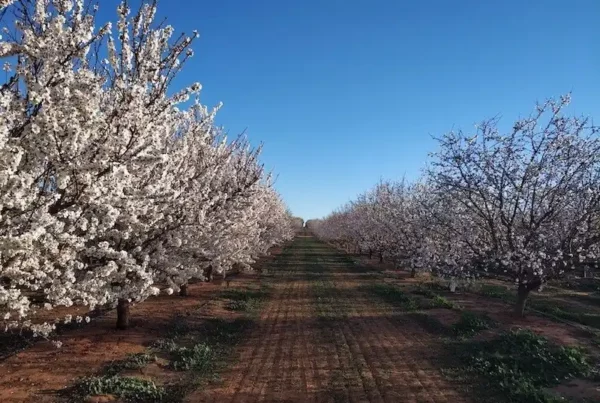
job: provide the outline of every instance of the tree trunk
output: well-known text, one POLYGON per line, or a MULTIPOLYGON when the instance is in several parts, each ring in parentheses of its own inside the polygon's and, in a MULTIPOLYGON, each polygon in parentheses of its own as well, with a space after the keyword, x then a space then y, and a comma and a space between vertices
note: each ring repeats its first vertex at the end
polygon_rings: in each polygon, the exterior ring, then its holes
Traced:
POLYGON ((119 299, 117 307, 117 323, 116 325, 117 329, 124 330, 129 327, 130 309, 130 302, 125 299, 119 299))
POLYGON ((211 265, 207 270, 206 273, 206 282, 212 282, 213 278, 213 269, 211 265))
POLYGON ((384 259, 383 260, 383 255, 380 251, 379 256, 379 263, 383 263, 384 259))
POLYGON ((188 290, 188 284, 184 284, 180 286, 179 294, 180 296, 185 297, 189 295, 188 290))
POLYGON ((524 315, 525 307, 528 296, 530 292, 530 290, 527 286, 527 285, 522 284, 518 286, 517 297, 517 301, 515 307, 515 315, 519 317, 523 317, 524 315))
POLYGON ((416 268, 413 267, 411 270, 411 278, 415 278, 416 276, 416 268))
POLYGON ((369 259, 372 259, 373 255, 373 252, 370 248, 369 250, 369 259))

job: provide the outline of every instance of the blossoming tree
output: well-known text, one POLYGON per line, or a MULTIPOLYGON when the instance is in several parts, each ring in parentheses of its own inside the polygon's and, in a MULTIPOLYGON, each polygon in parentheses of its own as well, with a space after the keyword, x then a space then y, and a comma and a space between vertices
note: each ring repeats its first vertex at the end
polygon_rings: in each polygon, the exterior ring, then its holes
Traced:
POLYGON ((597 261, 600 211, 600 140, 595 129, 587 119, 562 116, 561 112, 571 99, 566 96, 539 105, 532 115, 515 123, 512 129, 505 134, 500 133, 497 118, 483 122, 474 135, 469 136, 461 132, 451 132, 440 138, 440 149, 433 163, 430 177, 437 189, 458 203, 473 230, 469 233, 455 223, 449 225, 457 238, 463 241, 484 268, 505 271, 514 278, 518 289, 517 313, 522 315, 527 297, 532 290, 540 288, 550 278, 558 276, 568 269, 579 265, 597 261), (467 239, 474 231, 478 235, 472 239, 467 239))
POLYGON ((197 101, 188 107, 186 102, 201 90, 197 83, 175 92, 171 84, 193 53, 190 46, 197 34, 175 36, 173 27, 155 23, 156 2, 143 3, 133 16, 126 2, 118 7, 117 33, 113 36, 111 23, 95 29, 95 8, 81 0, 1 2, 3 16, 15 15, 15 27, 7 27, 0 43, 0 57, 5 62, 6 80, 0 88, 0 309, 6 328, 29 326, 34 332, 46 334, 53 329, 53 324, 32 324, 26 317, 35 306, 30 296, 41 295, 47 309, 62 305, 118 305, 118 327, 127 328, 130 302, 140 302, 164 288, 168 293, 185 285, 190 278, 202 278, 208 265, 216 265, 226 271, 235 261, 244 263, 292 235, 290 216, 283 214, 263 215, 263 211, 286 211, 281 199, 264 195, 274 190, 260 182, 264 172, 258 161, 259 150, 250 150, 244 142, 229 142, 213 122, 217 109, 209 110, 197 101))
POLYGON ((340 212, 332 214, 316 226, 315 232, 324 239, 367 244, 414 270, 429 269, 444 277, 470 279, 479 271, 493 271, 512 277, 517 287, 516 313, 522 316, 528 295, 533 290, 542 288, 548 279, 560 276, 568 269, 598 266, 600 241, 600 141, 597 128, 591 125, 588 119, 562 116, 562 112, 571 99, 566 96, 539 105, 531 116, 517 121, 511 129, 502 135, 497 118, 484 121, 471 136, 461 132, 451 132, 439 138, 440 150, 435 154, 421 184, 383 182, 340 212))

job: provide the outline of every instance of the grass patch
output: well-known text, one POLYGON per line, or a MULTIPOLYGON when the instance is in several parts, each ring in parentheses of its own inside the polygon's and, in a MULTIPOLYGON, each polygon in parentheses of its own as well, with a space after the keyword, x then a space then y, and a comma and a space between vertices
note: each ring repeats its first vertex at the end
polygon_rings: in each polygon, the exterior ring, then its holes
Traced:
POLYGON ((132 354, 128 356, 122 360, 112 362, 103 369, 102 373, 106 376, 114 376, 121 372, 125 370, 130 370, 141 369, 143 368, 156 359, 155 355, 147 353, 139 353, 137 354, 132 354))
POLYGON ((189 370, 210 372, 214 367, 217 360, 217 352, 214 346, 204 343, 199 343, 190 348, 186 347, 178 347, 170 351, 171 358, 170 363, 171 368, 178 371, 189 371, 189 370))
POLYGON ((460 320, 452 326, 453 334, 457 337, 470 337, 484 330, 486 330, 496 326, 496 323, 488 316, 484 314, 479 314, 469 311, 463 311, 460 320))
POLYGON ((547 393, 544 388, 555 386, 564 381, 578 377, 585 377, 591 374, 592 368, 583 351, 576 348, 559 346, 528 330, 517 330, 508 333, 504 333, 494 340, 474 343, 465 341, 455 344, 463 373, 478 376, 483 382, 481 386, 482 393, 493 393, 511 402, 536 403, 552 403, 563 401, 556 397, 547 393))
POLYGON ((455 309, 457 308, 456 304, 444 297, 439 295, 435 295, 431 301, 431 306, 435 308, 440 308, 455 309))
POLYGON ((261 302, 253 299, 247 300, 237 300, 231 301, 226 305, 227 309, 235 311, 253 311, 257 310, 261 302))
POLYGON ((370 293, 393 305, 397 306, 406 311, 414 311, 419 309, 420 307, 417 301, 395 286, 390 284, 383 284, 379 283, 365 286, 366 290, 370 293))
POLYGON ((228 310, 247 312, 255 312, 259 310, 260 306, 267 296, 267 292, 263 289, 255 290, 248 290, 234 289, 221 292, 222 297, 230 300, 226 306, 228 310))
POLYGON ((71 395, 74 401, 83 401, 84 398, 91 395, 112 395, 132 403, 153 402, 163 402, 167 401, 167 392, 165 388, 156 384, 152 381, 131 377, 109 376, 109 375, 104 376, 83 378, 73 389, 71 395))
MULTIPOLYGON (((456 309, 460 308, 453 302, 435 292, 430 286, 423 284, 419 284, 416 289, 411 292, 417 295, 423 296, 429 299, 429 308, 439 308, 456 309)), ((432 282, 428 284, 433 284, 432 282)))

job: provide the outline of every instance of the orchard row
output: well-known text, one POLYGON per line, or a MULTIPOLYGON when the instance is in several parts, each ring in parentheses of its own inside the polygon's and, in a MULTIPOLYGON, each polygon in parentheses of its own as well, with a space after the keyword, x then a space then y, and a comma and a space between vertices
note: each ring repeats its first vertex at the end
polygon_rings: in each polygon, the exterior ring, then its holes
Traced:
POLYGON ((502 131, 498 119, 487 120, 478 125, 474 133, 450 132, 437 139, 439 148, 432 156, 421 178, 415 181, 382 182, 323 220, 309 221, 306 225, 320 237, 346 248, 374 254, 411 270, 413 275, 420 270, 431 271, 437 275, 452 279, 452 283, 471 280, 479 273, 491 272, 514 279, 518 292, 517 313, 522 314, 529 292, 542 288, 549 279, 559 277, 569 270, 588 271, 598 267, 600 239, 600 141, 597 128, 586 118, 564 116, 563 111, 570 101, 570 95, 538 105, 530 117, 517 121, 510 129, 502 131))

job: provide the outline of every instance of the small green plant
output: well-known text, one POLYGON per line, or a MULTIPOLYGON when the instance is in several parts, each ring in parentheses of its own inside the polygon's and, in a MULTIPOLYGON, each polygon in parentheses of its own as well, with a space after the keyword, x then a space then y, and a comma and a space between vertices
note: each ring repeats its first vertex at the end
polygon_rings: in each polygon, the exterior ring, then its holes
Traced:
POLYGON ((146 353, 139 353, 130 355, 123 360, 115 361, 106 366, 103 372, 105 375, 110 376, 116 375, 124 370, 128 370, 139 369, 143 368, 150 363, 154 361, 156 357, 154 355, 146 353))
POLYGON ((389 284, 382 284, 380 283, 367 286, 366 288, 370 293, 379 297, 389 303, 398 306, 407 311, 414 311, 419 309, 419 304, 415 299, 410 297, 396 286, 389 284))
POLYGON ((205 343, 199 343, 190 348, 184 347, 177 348, 170 351, 171 357, 170 366, 174 369, 180 371, 194 370, 197 371, 207 371, 213 366, 216 358, 216 353, 214 348, 205 343))
POLYGON ((470 337, 484 330, 492 328, 496 323, 486 315, 482 314, 479 314, 469 311, 462 312, 460 320, 451 327, 455 336, 460 337, 470 337))
POLYGON ((99 377, 90 377, 81 379, 74 387, 71 395, 78 399, 83 399, 88 396, 103 395, 112 395, 124 399, 128 402, 139 403, 163 402, 166 397, 166 392, 164 388, 151 381, 132 377, 108 376, 103 376, 99 377))
POLYGON ((422 283, 417 286, 417 288, 411 293, 423 296, 430 299, 429 304, 429 308, 437 308, 458 309, 457 305, 445 297, 438 294, 434 291, 435 283, 422 283))
POLYGON ((244 311, 248 310, 248 301, 242 300, 233 300, 235 301, 230 301, 227 305, 227 309, 235 311, 244 311))
POLYGON ((469 342, 461 342, 459 356, 464 365, 463 370, 478 375, 485 381, 484 388, 495 390, 512 402, 551 403, 562 401, 544 391, 544 388, 552 387, 565 380, 588 376, 593 369, 582 350, 570 347, 557 346, 546 339, 528 330, 518 330, 500 335, 497 339, 477 343, 469 342))
POLYGON ((151 345, 150 349, 153 350, 169 352, 174 350, 178 348, 178 346, 174 340, 175 339, 166 339, 162 338, 157 340, 151 345))
POLYGON ((431 302, 432 306, 438 308, 442 308, 453 309, 457 308, 455 304, 444 297, 439 295, 435 295, 432 299, 431 302))

